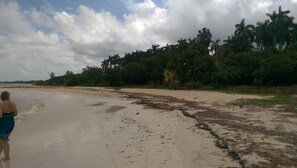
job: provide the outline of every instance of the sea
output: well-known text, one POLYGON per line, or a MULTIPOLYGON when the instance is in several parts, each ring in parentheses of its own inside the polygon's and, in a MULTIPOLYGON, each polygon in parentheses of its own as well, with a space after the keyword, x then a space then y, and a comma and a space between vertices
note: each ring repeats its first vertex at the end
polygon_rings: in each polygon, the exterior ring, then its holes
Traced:
POLYGON ((0 82, 0 88, 13 88, 28 87, 35 87, 35 85, 30 83, 18 83, 4 82, 0 82))
POLYGON ((33 89, 37 87, 32 84, 16 83, 0 83, 0 94, 4 91, 6 91, 10 92, 10 100, 14 102, 16 104, 18 111, 19 115, 16 118, 16 123, 20 122, 23 118, 33 114, 39 111, 39 109, 47 105, 48 100, 55 96, 54 95, 53 93, 46 92, 35 89, 33 89))

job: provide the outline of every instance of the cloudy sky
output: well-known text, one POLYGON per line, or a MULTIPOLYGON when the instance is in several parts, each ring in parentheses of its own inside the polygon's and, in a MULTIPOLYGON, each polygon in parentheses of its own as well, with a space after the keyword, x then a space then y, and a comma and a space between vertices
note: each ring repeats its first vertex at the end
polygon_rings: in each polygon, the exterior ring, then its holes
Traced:
POLYGON ((57 75, 63 75, 68 70, 78 73, 86 66, 100 66, 102 60, 110 55, 121 54, 137 50, 146 50, 154 44, 166 45, 175 43, 179 38, 192 38, 196 36, 199 29, 206 27, 212 32, 214 39, 218 38, 223 40, 234 31, 234 24, 239 23, 242 18, 246 18, 247 23, 252 24, 267 19, 266 12, 271 13, 278 9, 279 4, 284 9, 291 11, 290 15, 297 18, 297 0, 0 0, 0 81, 29 80, 49 79, 49 73, 53 72, 57 75))

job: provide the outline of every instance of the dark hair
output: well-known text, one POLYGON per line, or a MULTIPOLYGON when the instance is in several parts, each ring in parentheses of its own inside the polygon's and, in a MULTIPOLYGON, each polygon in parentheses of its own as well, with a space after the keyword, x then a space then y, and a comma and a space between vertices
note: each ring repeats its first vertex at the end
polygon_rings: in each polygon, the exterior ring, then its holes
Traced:
POLYGON ((9 95, 10 95, 8 91, 4 91, 1 93, 1 97, 2 101, 7 100, 9 100, 9 95))

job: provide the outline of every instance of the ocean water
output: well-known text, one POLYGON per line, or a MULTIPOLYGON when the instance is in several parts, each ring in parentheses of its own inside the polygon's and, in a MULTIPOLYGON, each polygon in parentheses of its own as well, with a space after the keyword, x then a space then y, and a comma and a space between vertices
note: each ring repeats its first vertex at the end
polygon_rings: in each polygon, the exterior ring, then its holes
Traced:
POLYGON ((19 115, 16 118, 17 122, 21 121, 23 118, 34 113, 38 112, 38 110, 44 106, 46 106, 49 99, 50 99, 55 95, 52 93, 48 92, 44 92, 36 90, 33 88, 24 88, 6 87, 0 87, 0 92, 6 91, 10 92, 10 99, 16 104, 18 111, 19 115))
POLYGON ((0 88, 19 88, 23 87, 21 88, 26 87, 36 87, 32 84, 28 83, 6 83, 0 82, 0 88))

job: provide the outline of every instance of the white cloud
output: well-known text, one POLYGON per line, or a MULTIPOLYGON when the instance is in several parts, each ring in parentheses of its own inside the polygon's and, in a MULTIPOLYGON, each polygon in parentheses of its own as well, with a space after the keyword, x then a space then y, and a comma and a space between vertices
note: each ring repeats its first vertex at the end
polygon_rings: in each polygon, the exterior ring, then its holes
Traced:
POLYGON ((79 54, 85 54, 94 57, 104 57, 117 53, 122 54, 139 49, 145 49, 152 44, 156 42, 162 42, 162 40, 154 30, 163 22, 163 18, 167 16, 164 9, 158 8, 150 1, 149 5, 141 4, 136 7, 138 12, 125 15, 124 20, 120 22, 115 16, 108 12, 97 12, 85 6, 80 6, 79 11, 77 15, 70 14, 65 12, 57 12, 54 18, 55 21, 58 26, 57 30, 65 36, 74 48, 72 49, 79 54), (148 9, 149 8, 150 10, 141 11, 140 9, 148 9))
POLYGON ((151 0, 144 0, 144 2, 142 3, 136 3, 130 0, 131 1, 127 1, 126 4, 128 8, 129 9, 134 12, 138 12, 142 13, 147 10, 150 10, 156 8, 156 4, 151 0))
POLYGON ((53 71, 61 74, 65 73, 65 69, 76 70, 77 72, 77 67, 82 67, 79 63, 74 61, 74 54, 67 42, 64 41, 58 34, 52 33, 46 33, 36 29, 28 19, 21 12, 17 4, 10 2, 8 3, 0 3, 0 22, 5 24, 0 24, 0 42, 1 46, 0 51, 0 81, 11 80, 47 79, 48 77, 48 73, 53 71))
POLYGON ((32 8, 32 10, 24 12, 27 14, 30 19, 33 25, 34 23, 35 25, 43 27, 48 28, 50 29, 55 27, 55 25, 51 17, 50 18, 51 13, 48 11, 39 11, 35 8, 32 8))
POLYGON ((17 4, 15 3, 2 4, 0 0, 0 22, 1 20, 0 28, 0 32, 12 35, 27 35, 32 33, 32 27, 29 23, 28 25, 28 20, 19 12, 19 8, 17 4))
POLYGON ((93 65, 100 66, 100 62, 109 55, 117 54, 122 54, 138 50, 146 50, 153 44, 159 44, 164 45, 168 43, 174 43, 181 38, 192 38, 196 36, 199 29, 206 27, 210 29, 214 38, 220 38, 222 42, 229 35, 234 32, 234 25, 240 22, 244 16, 248 23, 254 24, 258 21, 262 21, 267 19, 266 12, 271 13, 281 5, 283 10, 291 10, 291 15, 297 17, 297 0, 285 0, 281 1, 273 0, 183 0, 163 0, 163 6, 159 6, 152 0, 145 0, 141 2, 137 2, 134 0, 127 0, 125 4, 129 12, 127 12, 121 21, 112 13, 105 11, 96 11, 89 7, 81 5, 77 10, 77 13, 71 13, 64 11, 56 11, 52 8, 46 9, 47 8, 38 9, 32 8, 25 11, 21 10, 17 3, 9 2, 5 3, 0 1, 0 22, 5 24, 0 24, 0 81, 7 80, 45 79, 49 77, 47 73, 52 72, 62 76, 67 70, 78 72, 86 65, 93 65))

